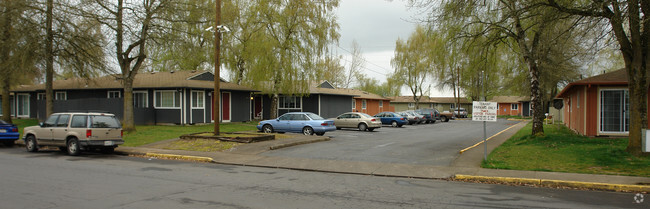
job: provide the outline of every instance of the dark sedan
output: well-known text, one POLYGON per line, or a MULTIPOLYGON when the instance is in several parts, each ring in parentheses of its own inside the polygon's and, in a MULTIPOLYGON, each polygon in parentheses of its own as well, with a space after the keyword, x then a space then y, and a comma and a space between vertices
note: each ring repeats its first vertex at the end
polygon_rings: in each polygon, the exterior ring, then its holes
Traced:
POLYGON ((12 146, 16 143, 14 142, 19 139, 19 134, 17 126, 13 124, 8 123, 2 120, 0 120, 0 142, 1 142, 6 146, 12 146))

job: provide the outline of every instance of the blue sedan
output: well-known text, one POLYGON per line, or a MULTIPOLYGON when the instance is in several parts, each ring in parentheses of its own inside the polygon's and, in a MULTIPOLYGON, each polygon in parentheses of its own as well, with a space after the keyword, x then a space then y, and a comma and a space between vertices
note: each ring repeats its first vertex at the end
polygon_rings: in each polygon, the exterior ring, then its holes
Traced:
POLYGON ((321 136, 325 134, 325 132, 337 130, 333 120, 327 120, 323 118, 316 114, 307 112, 290 112, 292 113, 287 113, 281 116, 276 119, 262 121, 257 125, 257 129, 265 133, 280 132, 291 132, 302 133, 305 135, 311 135, 315 134, 321 136))
POLYGON ((16 143, 14 142, 19 139, 19 134, 17 126, 12 124, 6 123, 5 121, 1 120, 0 121, 0 142, 1 142, 6 146, 12 146, 16 143))
POLYGON ((404 125, 409 123, 407 119, 404 117, 396 113, 392 112, 382 112, 375 115, 373 116, 380 119, 382 123, 383 124, 387 124, 392 126, 393 127, 401 127, 404 125))

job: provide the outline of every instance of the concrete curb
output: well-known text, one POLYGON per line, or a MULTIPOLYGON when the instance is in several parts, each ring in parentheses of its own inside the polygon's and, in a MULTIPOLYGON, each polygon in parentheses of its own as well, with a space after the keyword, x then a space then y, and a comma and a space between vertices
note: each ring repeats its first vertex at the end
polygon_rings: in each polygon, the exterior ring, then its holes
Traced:
POLYGON ((269 148, 270 150, 274 150, 288 147, 300 145, 319 142, 325 141, 329 141, 331 139, 328 137, 324 137, 326 138, 323 138, 311 140, 296 142, 289 143, 277 145, 270 146, 269 148))
POLYGON ((640 185, 613 184, 603 183, 586 182, 574 181, 556 180, 538 179, 524 178, 502 177, 477 176, 469 175, 464 175, 458 174, 454 176, 454 180, 467 181, 474 181, 496 183, 507 183, 524 184, 528 184, 547 187, 564 187, 584 189, 602 190, 606 191, 627 192, 650 192, 650 186, 640 185))
POLYGON ((194 156, 184 155, 167 154, 151 153, 147 153, 127 152, 120 152, 120 154, 129 155, 140 155, 148 157, 156 158, 160 158, 178 160, 183 160, 199 162, 211 163, 214 162, 213 158, 207 157, 194 156))

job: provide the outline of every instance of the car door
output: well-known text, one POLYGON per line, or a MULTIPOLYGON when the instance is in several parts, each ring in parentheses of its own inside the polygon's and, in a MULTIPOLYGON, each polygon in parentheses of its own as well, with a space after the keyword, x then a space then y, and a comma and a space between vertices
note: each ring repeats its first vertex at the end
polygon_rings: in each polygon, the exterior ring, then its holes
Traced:
POLYGON ((351 116, 349 122, 349 126, 354 128, 355 126, 356 128, 361 121, 361 116, 358 114, 351 114, 351 116))
POLYGON ((65 140, 68 135, 68 129, 69 129, 68 125, 70 117, 70 115, 68 114, 61 114, 58 119, 55 125, 55 127, 52 127, 52 144, 54 145, 61 146, 65 146, 66 144, 65 140))
POLYGON ((276 119, 275 123, 273 125, 274 130, 277 132, 284 132, 288 131, 289 121, 293 114, 285 114, 276 119))
MULTIPOLYGON (((90 135, 88 140, 113 140, 121 138, 121 125, 117 119, 113 116, 105 115, 89 115, 90 120, 90 124, 91 130, 88 134, 90 135)), ((112 141, 105 141, 104 146, 113 146, 112 141)))
POLYGON ((349 124, 350 116, 352 114, 344 114, 340 116, 339 116, 334 124, 338 127, 350 127, 350 122, 349 124))
POLYGON ((34 129, 34 133, 36 137, 38 145, 39 144, 44 145, 48 145, 52 143, 52 129, 56 126, 56 122, 59 116, 58 114, 53 114, 45 120, 42 124, 39 129, 34 129))
POLYGON ((289 120, 289 125, 288 125, 291 132, 301 132, 303 127, 305 127, 309 119, 303 114, 293 114, 291 118, 291 120, 289 120))

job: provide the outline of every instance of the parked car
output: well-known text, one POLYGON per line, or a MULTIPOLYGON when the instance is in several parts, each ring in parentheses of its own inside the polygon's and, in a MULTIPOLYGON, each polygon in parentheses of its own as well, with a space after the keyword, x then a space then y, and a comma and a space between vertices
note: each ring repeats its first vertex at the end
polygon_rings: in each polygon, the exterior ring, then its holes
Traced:
POLYGON ((337 129, 346 128, 357 128, 361 131, 372 131, 377 128, 381 128, 382 123, 381 123, 380 119, 374 117, 364 113, 354 112, 348 112, 337 116, 334 120, 337 129))
POLYGON ((455 119, 454 115, 452 115, 454 114, 448 111, 444 111, 440 113, 440 120, 443 122, 447 122, 451 119, 455 119))
POLYGON ((440 116, 438 111, 435 109, 419 109, 414 111, 424 116, 426 120, 425 123, 434 123, 438 120, 440 116))
POLYGON ((461 108, 463 107, 459 108, 453 108, 450 110, 453 114, 455 117, 460 118, 467 118, 468 114, 468 113, 465 108, 461 108))
POLYGON ((2 120, 0 120, 0 142, 2 142, 5 146, 10 147, 14 145, 15 141, 19 139, 19 134, 17 126, 13 124, 8 123, 2 120))
POLYGON ((113 152, 117 146, 124 143, 122 128, 120 122, 113 114, 105 113, 55 113, 37 126, 32 126, 24 128, 24 140, 27 151, 36 152, 40 147, 47 146, 56 146, 63 151, 67 151, 69 155, 79 155, 82 150, 90 150, 94 148, 99 148, 102 152, 109 153, 113 152))
POLYGON ((407 110, 409 111, 404 111, 407 112, 409 114, 410 114, 416 117, 417 120, 418 118, 418 124, 421 124, 426 122, 427 121, 424 115, 421 114, 413 110, 407 110))
POLYGON ((408 123, 408 125, 411 125, 416 124, 420 122, 420 119, 413 115, 404 111, 400 112, 398 112, 396 113, 403 117, 407 119, 408 123))
POLYGON ((308 112, 290 112, 283 115, 275 119, 269 120, 265 120, 258 123, 257 129, 265 133, 279 132, 280 133, 289 132, 302 133, 305 135, 311 135, 315 134, 321 136, 325 134, 325 132, 337 130, 335 124, 333 120, 327 120, 316 114, 308 112))
POLYGON ((404 117, 401 116, 396 113, 392 112, 382 112, 372 116, 380 119, 382 123, 383 124, 387 124, 392 126, 393 127, 401 127, 405 124, 408 124, 408 120, 404 117))

